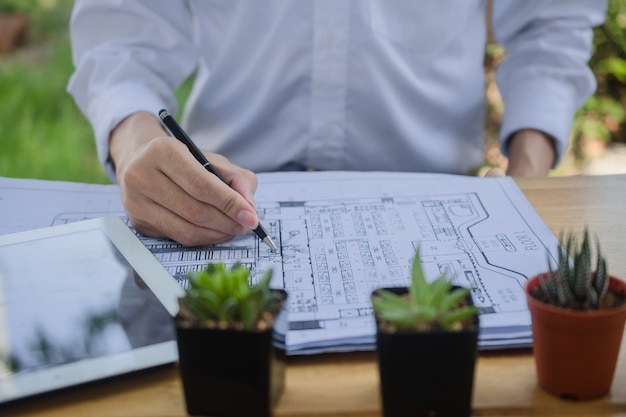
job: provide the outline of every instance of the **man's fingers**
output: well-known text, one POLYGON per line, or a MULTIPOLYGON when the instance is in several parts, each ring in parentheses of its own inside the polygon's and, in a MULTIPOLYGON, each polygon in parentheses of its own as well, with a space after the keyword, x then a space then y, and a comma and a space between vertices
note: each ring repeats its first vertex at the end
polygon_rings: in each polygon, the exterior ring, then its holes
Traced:
MULTIPOLYGON (((210 153, 212 159, 218 161, 214 164, 224 178, 228 181, 232 181, 236 188, 222 182, 219 178, 208 171, 199 163, 195 159, 183 144, 177 144, 177 152, 170 154, 171 163, 162 168, 164 174, 174 183, 195 200, 205 205, 217 208, 229 218, 248 229, 254 228, 258 223, 258 218, 253 204, 249 199, 249 189, 256 189, 256 176, 249 171, 242 169, 231 164, 223 157, 210 153), (242 195, 240 191, 246 194, 242 195)), ((203 220, 199 218, 192 217, 187 219, 194 222, 203 220)), ((198 206, 191 208, 202 208, 198 206)))
MULTIPOLYGON (((205 169, 194 157, 184 144, 168 136, 154 136, 149 140, 130 146, 129 142, 117 141, 119 146, 116 170, 127 214, 135 227, 140 233, 154 237, 168 237, 186 245, 197 245, 223 242, 237 235, 248 233, 259 223, 251 194, 256 190, 256 176, 251 172, 236 166, 220 155, 209 154, 211 163, 214 159, 219 171, 231 185, 225 184, 216 176, 205 169)), ((154 118, 150 116, 147 120, 154 123, 154 118)), ((117 134, 122 135, 123 131, 119 130, 117 134)))
POLYGON ((196 246, 206 244, 213 244, 225 242, 233 238, 234 235, 224 233, 217 230, 200 227, 188 221, 163 207, 156 204, 150 204, 142 211, 135 216, 129 213, 129 217, 136 230, 146 236, 158 238, 166 237, 172 239, 185 246, 196 246))

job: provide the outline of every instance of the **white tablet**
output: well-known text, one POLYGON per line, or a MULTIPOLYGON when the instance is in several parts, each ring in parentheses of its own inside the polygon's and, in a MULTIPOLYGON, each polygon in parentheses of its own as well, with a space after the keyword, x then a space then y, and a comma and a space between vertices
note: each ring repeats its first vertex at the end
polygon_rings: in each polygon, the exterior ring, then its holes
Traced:
POLYGON ((172 317, 177 311, 177 298, 184 291, 119 217, 105 217, 63 225, 0 236, 0 403, 99 379, 177 361, 177 352, 172 317))

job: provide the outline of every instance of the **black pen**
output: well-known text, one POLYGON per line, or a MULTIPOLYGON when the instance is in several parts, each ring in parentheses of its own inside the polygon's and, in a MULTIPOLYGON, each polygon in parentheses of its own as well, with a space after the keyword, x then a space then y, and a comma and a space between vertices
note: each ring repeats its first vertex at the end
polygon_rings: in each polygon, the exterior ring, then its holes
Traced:
MULTIPOLYGON (((225 180, 213 166, 191 139, 183 130, 171 115, 164 108, 158 112, 160 118, 173 135, 176 138, 186 145, 197 161, 201 163, 204 168, 219 178, 223 182, 228 185, 228 184, 225 180)), ((278 253, 278 249, 272 240, 268 235, 259 221, 258 226, 252 230, 263 242, 265 242, 273 252, 278 253)))

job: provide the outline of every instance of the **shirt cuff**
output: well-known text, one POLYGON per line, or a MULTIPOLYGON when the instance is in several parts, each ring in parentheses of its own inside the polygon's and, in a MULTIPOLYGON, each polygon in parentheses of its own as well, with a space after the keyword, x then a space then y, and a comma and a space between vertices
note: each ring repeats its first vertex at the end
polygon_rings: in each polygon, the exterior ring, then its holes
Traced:
POLYGON ((563 84, 552 80, 541 79, 518 83, 508 88, 508 92, 503 97, 505 105, 505 110, 500 132, 501 152, 508 157, 508 139, 516 132, 523 129, 533 129, 543 132, 555 140, 555 146, 556 156, 553 168, 560 162, 567 150, 570 132, 574 115, 579 107, 583 104, 578 102, 580 97, 572 87, 564 88, 563 84), (546 94, 547 90, 551 94, 546 94))
POLYGON ((158 110, 165 108, 172 114, 177 114, 178 106, 175 97, 167 98, 161 97, 150 89, 137 83, 122 83, 110 89, 93 100, 89 109, 89 118, 93 126, 96 143, 97 155, 107 174, 113 182, 117 183, 114 166, 109 153, 109 141, 112 130, 125 118, 136 112, 146 112, 151 113, 158 117, 158 110))

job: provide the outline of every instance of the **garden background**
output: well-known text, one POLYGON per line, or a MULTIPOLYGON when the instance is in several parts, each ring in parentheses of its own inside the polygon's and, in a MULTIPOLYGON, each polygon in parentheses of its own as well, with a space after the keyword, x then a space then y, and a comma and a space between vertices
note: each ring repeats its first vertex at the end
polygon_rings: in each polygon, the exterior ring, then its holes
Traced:
MULTIPOLYGON (((91 128, 66 92, 67 81, 73 70, 67 28, 73 0, 0 0, 0 176, 105 183, 110 181, 97 161, 91 128)), ((563 162, 551 175, 559 175, 626 173, 626 0, 610 0, 606 23, 595 29, 594 52, 590 63, 598 82, 597 92, 578 113, 573 124, 571 146, 563 162)), ((506 166, 506 160, 499 152, 496 137, 502 113, 502 105, 494 80, 493 70, 505 54, 498 45, 490 43, 485 54, 487 113, 485 124, 485 166, 506 166)), ((185 83, 177 93, 180 101, 188 94, 190 83, 185 83)))

